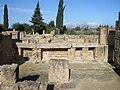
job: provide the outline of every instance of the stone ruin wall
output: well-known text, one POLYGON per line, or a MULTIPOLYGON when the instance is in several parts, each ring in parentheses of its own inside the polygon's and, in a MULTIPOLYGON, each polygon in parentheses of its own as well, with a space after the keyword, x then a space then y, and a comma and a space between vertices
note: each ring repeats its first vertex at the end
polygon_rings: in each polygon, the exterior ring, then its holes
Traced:
POLYGON ((47 90, 47 82, 41 82, 40 80, 36 81, 25 80, 23 81, 19 81, 19 69, 17 64, 13 64, 9 65, 4 65, 0 66, 0 90, 47 90))
POLYGON ((0 64, 8 64, 12 63, 13 59, 14 59, 14 55, 13 42, 11 36, 7 34, 0 34, 0 64))
POLYGON ((42 36, 44 35, 26 35, 25 37, 21 38, 22 42, 25 43, 51 43, 49 42, 54 43, 62 43, 60 42, 64 43, 66 42, 73 43, 77 43, 75 42, 80 43, 98 43, 98 35, 56 35, 54 36, 48 35, 44 37, 42 36))
POLYGON ((14 58, 19 59, 25 59, 25 58, 29 60, 47 60, 45 61, 52 59, 60 59, 75 60, 98 60, 98 59, 102 61, 107 61, 108 59, 107 54, 108 56, 108 29, 101 27, 99 31, 100 34, 98 35, 57 35, 45 34, 41 35, 35 34, 25 34, 24 32, 18 33, 17 31, 9 32, 10 31, 6 32, 12 34, 12 38, 13 36, 15 40, 16 39, 20 41, 18 42, 16 42, 18 53, 19 51, 19 56, 14 58), (19 38, 17 35, 19 34, 19 38))
POLYGON ((108 47, 107 46, 107 34, 109 34, 105 31, 107 31, 104 27, 103 29, 102 27, 103 31, 101 30, 101 34, 100 38, 99 35, 57 35, 53 36, 51 35, 47 35, 43 37, 43 35, 38 35, 40 36, 33 34, 35 35, 27 35, 21 39, 22 41, 22 43, 17 43, 19 49, 19 46, 21 50, 17 50, 21 53, 21 51, 23 55, 22 56, 24 57, 28 57, 31 61, 32 59, 37 60, 42 60, 59 59, 76 60, 86 60, 84 59, 94 60, 98 59, 98 58, 103 60, 107 59, 107 51, 106 51, 108 47), (71 45, 72 46, 69 46, 63 47, 59 45, 65 45, 63 44, 67 43, 71 45), (75 50, 70 47, 75 47, 73 46, 76 45, 75 50), (42 44, 46 44, 44 45, 41 47, 42 44), (58 46, 56 45, 59 44, 58 46), (24 46, 22 47, 20 46, 24 46), (102 54, 102 58, 101 56, 102 54), (87 49, 84 49, 85 48, 87 49), (100 48, 102 49, 99 49, 100 48), (85 58, 86 57, 88 58, 85 58))
POLYGON ((0 90, 53 90, 55 89, 54 86, 52 87, 49 86, 52 84, 56 85, 61 84, 68 83, 70 79, 70 77, 69 62, 67 60, 61 59, 52 59, 54 60, 50 60, 49 64, 49 68, 48 77, 47 81, 42 81, 41 77, 40 76, 42 75, 39 75, 39 77, 36 81, 28 80, 23 80, 21 81, 19 77, 19 66, 17 64, 5 65, 1 65, 0 68, 0 90))
POLYGON ((119 13, 118 20, 116 22, 116 26, 115 37, 115 41, 114 54, 114 60, 113 61, 117 67, 120 67, 120 11, 119 13))

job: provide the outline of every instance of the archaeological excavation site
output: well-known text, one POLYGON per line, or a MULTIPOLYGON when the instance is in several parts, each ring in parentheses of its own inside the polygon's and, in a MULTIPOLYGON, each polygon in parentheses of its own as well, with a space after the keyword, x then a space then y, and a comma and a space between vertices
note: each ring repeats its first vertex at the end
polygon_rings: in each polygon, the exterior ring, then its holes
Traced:
MULTIPOLYGON (((117 67, 120 65, 119 63, 120 61, 118 56, 116 55, 119 55, 119 37, 116 35, 120 34, 118 29, 116 31, 110 28, 103 27, 99 27, 98 32, 100 33, 97 35, 62 35, 55 35, 54 33, 48 34, 44 33, 40 35, 36 33, 30 34, 26 34, 25 32, 11 31, 2 32, 0 35, 0 65, 1 63, 0 70, 0 90, 119 90, 120 88, 120 79, 113 69, 115 69, 115 67, 114 67, 107 62, 114 62, 117 67)), ((117 28, 120 28, 119 19, 116 24, 117 28)))
MULTIPOLYGON (((56 26, 54 25, 54 21, 52 21, 48 24, 43 21, 42 14, 40 13, 39 0, 38 1, 33 15, 29 21, 33 25, 23 24, 17 23, 8 28, 9 23, 8 22, 8 13, 7 4, 4 5, 4 25, 0 24, 0 90, 120 90, 120 11, 117 16, 118 18, 116 22, 114 27, 106 25, 100 25, 96 27, 90 27, 86 24, 83 26, 78 26, 74 28, 66 27, 63 23, 63 18, 64 10, 68 8, 64 4, 63 0, 59 0, 58 11, 56 19, 56 26)), ((18 8, 11 8, 10 6, 9 10, 11 15, 13 11, 17 11, 23 13, 31 13, 31 10, 26 10, 18 8)), ((45 11, 43 10, 42 12, 50 14, 52 12, 45 11)), ((1 7, 0 5, 0 10, 2 10, 1 7)), ((19 13, 15 13, 16 15, 19 13)), ((0 4, 1 6, 1 1, 0 4)), ((15 17, 13 20, 14 21, 15 17)))

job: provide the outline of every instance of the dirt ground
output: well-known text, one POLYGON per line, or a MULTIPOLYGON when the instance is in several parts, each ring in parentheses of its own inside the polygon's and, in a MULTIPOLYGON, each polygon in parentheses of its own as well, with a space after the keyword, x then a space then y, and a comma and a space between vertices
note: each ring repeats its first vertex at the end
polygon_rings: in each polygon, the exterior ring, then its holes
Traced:
MULTIPOLYGON (((69 64, 70 72, 70 79, 68 83, 62 84, 58 87, 60 87, 60 90, 120 90, 120 78, 114 71, 111 66, 107 63, 101 63, 95 62, 97 63, 71 63, 69 64)), ((48 65, 49 67, 48 63, 35 63, 27 62, 19 66, 19 72, 20 78, 30 75, 40 75, 42 78, 44 82, 44 78, 46 82, 48 79, 48 65)))

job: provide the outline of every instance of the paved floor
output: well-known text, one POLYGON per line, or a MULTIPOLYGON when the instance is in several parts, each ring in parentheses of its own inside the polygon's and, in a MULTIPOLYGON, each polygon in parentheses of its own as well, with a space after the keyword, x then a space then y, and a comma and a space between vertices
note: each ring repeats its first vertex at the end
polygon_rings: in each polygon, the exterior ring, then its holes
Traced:
POLYGON ((101 63, 95 62, 97 63, 82 63, 70 64, 71 72, 70 82, 65 84, 60 85, 59 88, 62 88, 58 90, 120 90, 120 77, 112 70, 111 66, 107 63, 101 63))

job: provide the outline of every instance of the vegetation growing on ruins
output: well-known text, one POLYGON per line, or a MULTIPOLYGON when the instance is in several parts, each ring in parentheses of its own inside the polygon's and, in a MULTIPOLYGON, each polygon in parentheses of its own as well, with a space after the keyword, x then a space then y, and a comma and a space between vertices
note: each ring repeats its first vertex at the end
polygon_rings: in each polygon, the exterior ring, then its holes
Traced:
POLYGON ((7 4, 5 4, 4 7, 4 23, 3 21, 4 25, 4 30, 8 30, 9 23, 8 22, 8 11, 7 4))
POLYGON ((30 21, 33 25, 31 27, 34 32, 38 32, 38 33, 42 34, 43 30, 45 30, 45 26, 43 20, 42 13, 41 15, 39 4, 39 0, 34 11, 34 13, 32 17, 31 16, 31 21, 30 21))
POLYGON ((58 11, 56 19, 56 28, 58 28, 60 32, 58 33, 62 34, 65 33, 61 30, 63 30, 63 21, 64 15, 63 15, 65 7, 65 6, 62 5, 64 4, 63 0, 60 0, 59 3, 58 7, 58 11))

